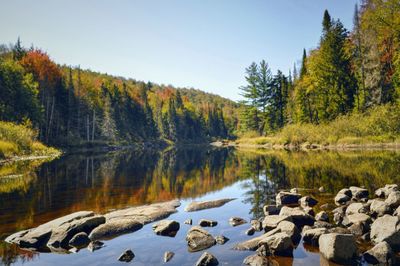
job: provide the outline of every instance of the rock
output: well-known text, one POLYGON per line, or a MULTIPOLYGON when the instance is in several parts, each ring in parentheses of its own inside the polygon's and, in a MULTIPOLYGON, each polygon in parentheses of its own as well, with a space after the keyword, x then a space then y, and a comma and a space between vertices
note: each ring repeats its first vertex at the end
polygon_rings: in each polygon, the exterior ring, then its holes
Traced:
POLYGON ((90 242, 87 248, 89 251, 94 252, 94 251, 99 249, 103 247, 104 245, 104 243, 100 241, 96 240, 91 242, 90 242))
POLYGON ((276 205, 278 206, 293 205, 297 205, 299 200, 301 197, 301 195, 296 193, 285 192, 281 191, 276 196, 276 205))
POLYGON ((338 213, 334 213, 333 219, 336 224, 341 224, 343 220, 344 216, 338 213))
POLYGON ((136 207, 127 208, 110 212, 104 215, 106 218, 106 223, 94 229, 89 236, 90 240, 103 239, 110 239, 122 234, 134 232, 142 228, 146 224, 162 219, 166 218, 171 214, 176 212, 176 208, 180 206, 180 202, 178 200, 168 201, 169 202, 158 203, 136 207))
POLYGON ((398 216, 400 216, 400 206, 395 210, 393 215, 398 216))
POLYGON ((383 241, 374 246, 373 248, 365 252, 363 255, 364 258, 367 263, 372 264, 393 265, 394 257, 393 251, 392 250, 390 246, 387 242, 383 241))
POLYGON ((265 205, 263 208, 264 215, 275 215, 279 214, 280 208, 275 205, 265 205))
POLYGON ((256 253, 257 255, 262 256, 264 257, 272 255, 270 253, 267 245, 261 245, 257 248, 256 253))
POLYGON ((258 220, 251 220, 251 222, 250 222, 252 229, 253 227, 255 231, 260 231, 264 228, 262 228, 262 223, 258 220))
POLYGON ((69 246, 75 247, 78 248, 87 246, 90 242, 90 240, 87 234, 83 232, 81 232, 73 236, 69 242, 69 246))
POLYGON ((340 214, 344 216, 346 212, 347 208, 346 206, 340 206, 332 210, 332 213, 336 213, 340 214))
POLYGON ((110 221, 109 221, 93 229, 89 236, 90 240, 97 240, 110 239, 118 236, 123 234, 135 232, 143 227, 143 224, 133 219, 114 219, 110 221))
POLYGON ((364 223, 357 222, 359 223, 354 223, 348 228, 351 233, 352 234, 356 236, 361 236, 365 234, 369 231, 370 227, 368 224, 364 223))
POLYGON ((324 228, 313 228, 315 229, 310 229, 306 230, 303 234, 303 239, 304 243, 315 246, 318 246, 318 241, 320 236, 324 234, 328 233, 328 229, 324 228))
POLYGON ((62 225, 57 228, 53 228, 50 238, 47 243, 48 248, 63 248, 67 247, 69 242, 74 235, 81 232, 90 233, 93 229, 102 224, 106 221, 104 216, 91 216, 93 217, 88 217, 76 220, 66 223, 62 225))
POLYGON ((289 221, 283 221, 278 224, 277 228, 281 230, 279 231, 286 233, 291 238, 293 243, 296 244, 300 242, 301 236, 300 232, 296 225, 293 223, 289 221))
POLYGON ((351 199, 352 195, 351 191, 348 189, 343 189, 339 191, 335 197, 334 200, 336 204, 341 205, 346 204, 351 199))
POLYGON ((201 219, 199 222, 199 225, 203 227, 213 227, 217 225, 217 221, 209 220, 205 219, 201 219))
POLYGON ((297 194, 299 191, 299 189, 297 188, 292 188, 291 190, 290 188, 290 193, 294 193, 297 194))
POLYGON ((307 207, 303 208, 303 211, 307 214, 311 216, 315 216, 315 213, 312 207, 307 207))
POLYGON ((233 226, 236 226, 241 225, 247 223, 247 221, 242 218, 238 217, 232 217, 229 219, 229 223, 233 226))
POLYGON ((218 235, 220 236, 216 236, 215 239, 216 243, 220 245, 221 245, 225 244, 228 240, 229 242, 229 238, 226 237, 222 235, 218 235))
POLYGON ((202 210, 206 209, 215 208, 222 206, 227 203, 235 199, 231 198, 227 198, 225 199, 212 200, 208 201, 196 202, 195 201, 190 203, 190 204, 185 207, 185 211, 190 212, 202 210))
POLYGON ((371 217, 365 214, 361 213, 356 213, 358 214, 354 214, 346 216, 342 223, 346 226, 350 226, 351 224, 358 223, 362 223, 369 224, 372 222, 371 217))
POLYGON ((186 240, 189 248, 189 251, 192 252, 199 251, 210 247, 214 245, 215 245, 216 241, 212 236, 210 233, 198 226, 193 226, 188 232, 186 236, 186 240))
POLYGON ((318 201, 315 199, 309 196, 304 196, 299 199, 299 203, 302 208, 311 207, 313 207, 318 204, 318 201))
POLYGON ((325 193, 326 192, 324 187, 322 186, 320 187, 319 187, 318 191, 321 193, 325 193))
POLYGON ((349 205, 348 205, 345 213, 348 215, 359 213, 367 213, 368 211, 367 207, 366 209, 363 203, 358 202, 356 203, 352 203, 349 205))
POLYGON ((164 263, 165 263, 171 260, 175 254, 174 252, 168 251, 164 253, 164 263))
POLYGON ((369 243, 370 239, 370 233, 368 232, 366 233, 365 234, 361 236, 361 239, 367 242, 368 241, 369 243))
POLYGON ((281 229, 277 228, 274 229, 260 236, 255 237, 249 240, 236 244, 234 247, 235 250, 255 250, 259 247, 259 243, 263 240, 273 235, 281 232, 281 229))
POLYGON ((282 232, 280 232, 262 239, 259 243, 259 245, 267 245, 270 253, 275 256, 292 256, 293 254, 293 243, 290 236, 286 233, 282 232))
POLYGON ((255 266, 269 266, 270 264, 267 258, 263 256, 261 256, 257 254, 253 255, 251 255, 245 258, 243 262, 244 265, 255 266))
POLYGON ((396 216, 385 215, 378 218, 372 223, 371 228, 370 236, 373 243, 377 244, 381 242, 385 241, 394 249, 398 249, 400 246, 400 217, 396 216))
POLYGON ((364 199, 364 198, 368 198, 369 194, 368 190, 364 188, 353 186, 352 186, 349 188, 352 194, 352 197, 357 200, 364 199))
POLYGON ((216 257, 211 254, 207 252, 204 252, 201 256, 197 261, 195 265, 198 266, 214 266, 219 264, 219 263, 216 257))
POLYGON ((330 234, 324 234, 319 237, 319 249, 321 253, 325 258, 329 260, 337 263, 341 263, 345 264, 353 261, 357 256, 357 249, 356 242, 353 235, 346 234, 328 233, 330 234))
POLYGON ((328 222, 322 221, 316 221, 313 226, 315 228, 326 228, 328 229, 336 227, 332 224, 328 222))
POLYGON ((344 234, 351 234, 350 230, 348 228, 338 227, 333 227, 335 228, 330 228, 329 231, 329 233, 344 234))
POLYGON ((315 220, 320 221, 328 222, 329 221, 329 217, 327 213, 324 211, 322 211, 316 214, 318 215, 315 216, 315 220))
POLYGON ((21 247, 26 248, 37 248, 46 246, 47 242, 52 234, 53 230, 58 228, 66 224, 82 219, 89 217, 94 216, 94 212, 88 211, 80 211, 56 219, 48 222, 39 226, 35 228, 18 232, 6 238, 5 241, 9 243, 13 243, 17 244, 21 247))
POLYGON ((307 214, 302 210, 299 208, 292 208, 285 206, 283 206, 281 210, 279 215, 285 217, 291 217, 293 223, 300 227, 306 225, 313 225, 315 220, 312 216, 307 214))
POLYGON ((391 213, 391 209, 389 205, 384 201, 380 200, 372 200, 371 203, 370 207, 370 211, 371 215, 380 217, 381 216, 391 213))
POLYGON ((158 235, 169 236, 174 237, 179 229, 180 229, 180 225, 177 221, 171 220, 163 220, 157 223, 152 226, 154 232, 158 235))
POLYGON ((392 191, 394 192, 390 192, 385 202, 386 203, 392 208, 396 208, 400 206, 400 191, 392 191))
POLYGON ((192 225, 192 219, 188 219, 184 221, 184 224, 192 225))
POLYGON ((133 251, 129 249, 127 250, 123 253, 122 253, 118 259, 120 261, 124 262, 128 262, 132 261, 132 260, 135 256, 133 252, 131 252, 133 251))
POLYGON ((255 229, 251 227, 252 228, 247 229, 245 233, 247 234, 245 235, 250 235, 248 236, 254 235, 255 231, 255 229))
POLYGON ((273 215, 269 215, 265 217, 262 223, 262 227, 263 227, 265 231, 269 231, 276 228, 280 222, 285 221, 293 221, 291 217, 287 216, 273 215))
POLYGON ((396 184, 392 184, 388 185, 384 185, 386 186, 375 191, 375 195, 378 197, 384 198, 388 196, 391 192, 398 191, 398 185, 396 184))

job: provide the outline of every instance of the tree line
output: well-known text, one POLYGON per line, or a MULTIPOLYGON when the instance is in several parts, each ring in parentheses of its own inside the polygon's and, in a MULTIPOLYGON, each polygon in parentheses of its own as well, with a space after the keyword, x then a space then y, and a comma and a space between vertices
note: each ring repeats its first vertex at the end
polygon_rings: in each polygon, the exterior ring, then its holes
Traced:
POLYGON ((9 47, 5 45, 0 46, 0 120, 18 123, 28 123, 38 130, 38 139, 50 145, 65 146, 105 143, 126 143, 162 140, 169 142, 201 142, 215 138, 226 138, 233 135, 237 122, 235 115, 237 104, 221 97, 191 89, 182 89, 103 74, 64 65, 58 65, 42 50, 35 48, 25 49, 19 40, 9 47))
POLYGON ((300 66, 294 65, 293 71, 286 75, 279 71, 274 76, 265 60, 258 63, 252 63, 246 70, 246 85, 240 88, 244 99, 238 126, 241 132, 253 131, 260 135, 266 135, 276 131, 288 124, 301 123, 321 124, 331 121, 342 115, 367 112, 373 107, 386 104, 395 105, 399 103, 400 95, 400 2, 396 0, 362 0, 360 7, 355 6, 354 21, 354 26, 351 32, 347 30, 339 19, 332 18, 328 11, 324 11, 322 23, 322 34, 317 48, 309 51, 304 50, 300 66))

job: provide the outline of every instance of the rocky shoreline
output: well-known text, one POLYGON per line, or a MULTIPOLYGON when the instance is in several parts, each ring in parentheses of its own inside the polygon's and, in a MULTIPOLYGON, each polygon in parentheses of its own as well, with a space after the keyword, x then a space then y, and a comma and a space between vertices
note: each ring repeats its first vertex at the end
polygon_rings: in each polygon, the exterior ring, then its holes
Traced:
MULTIPOLYGON (((249 225, 245 233, 250 237, 256 232, 265 232, 242 242, 232 244, 232 248, 240 252, 241 250, 254 251, 254 254, 244 258, 243 265, 271 265, 271 257, 292 257, 294 249, 301 243, 318 248, 321 255, 328 261, 345 265, 364 264, 397 265, 399 261, 396 254, 400 249, 400 191, 397 185, 393 184, 376 190, 374 196, 370 197, 368 190, 360 187, 351 187, 340 190, 332 200, 336 208, 330 208, 325 204, 319 207, 321 211, 316 214, 314 210, 319 201, 311 196, 299 193, 298 188, 287 191, 280 191, 276 196, 275 204, 264 206, 264 218, 248 221, 240 217, 232 217, 229 221, 230 226, 249 225)), ((101 240, 108 240, 123 234, 135 232, 147 224, 154 222, 152 229, 156 235, 174 237, 180 229, 180 222, 164 219, 176 212, 180 204, 178 200, 160 203, 112 211, 101 216, 90 211, 80 211, 51 221, 34 228, 16 233, 6 238, 5 242, 17 244, 21 248, 43 252, 69 253, 76 252, 83 248, 93 251, 103 247, 101 240)), ((206 250, 215 245, 223 245, 230 240, 224 235, 213 236, 205 228, 218 226, 219 221, 204 219, 199 219, 198 225, 192 226, 193 220, 187 219, 184 223, 191 226, 186 235, 187 248, 189 252, 203 251, 195 265, 219 265, 218 258, 206 250)), ((185 207, 185 211, 189 212, 221 207, 233 200, 228 198, 199 202, 192 202, 185 207)), ((127 262, 134 260, 134 251, 128 249, 115 260, 127 262)), ((175 254, 171 251, 165 251, 163 262, 173 260, 175 254)), ((324 193, 324 188, 320 187, 319 193, 324 193)))

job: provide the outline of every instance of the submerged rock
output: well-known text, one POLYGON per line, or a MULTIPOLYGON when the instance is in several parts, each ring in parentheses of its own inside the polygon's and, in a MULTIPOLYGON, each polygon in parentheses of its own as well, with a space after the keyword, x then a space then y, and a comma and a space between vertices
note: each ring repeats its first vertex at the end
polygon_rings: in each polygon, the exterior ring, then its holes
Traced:
POLYGON ((219 263, 216 257, 210 253, 206 252, 205 251, 197 261, 195 265, 198 266, 215 266, 219 264, 219 263))
POLYGON ((210 233, 198 226, 193 226, 188 232, 186 236, 186 239, 189 249, 190 252, 200 251, 201 250, 206 249, 214 245, 215 245, 216 241, 210 233))
POLYGON ((164 253, 164 261, 165 263, 171 260, 175 254, 174 252, 168 251, 164 253))
POLYGON ((220 245, 221 245, 225 244, 228 240, 229 242, 229 238, 226 237, 222 235, 218 235, 220 236, 216 236, 215 239, 216 243, 220 245))
POLYGON ((158 235, 169 236, 174 237, 179 229, 180 229, 180 225, 177 221, 171 220, 163 220, 157 223, 152 226, 154 232, 158 235))
POLYGON ((330 233, 328 234, 324 234, 319 237, 319 248, 322 255, 327 259, 333 262, 345 264, 350 263, 357 257, 357 249, 356 242, 353 235, 348 234, 344 234, 330 233))
POLYGON ((184 221, 184 224, 192 225, 192 219, 188 219, 184 221))
POLYGON ((131 252, 133 251, 129 249, 127 250, 123 253, 122 253, 118 259, 120 261, 124 262, 128 262, 132 261, 132 260, 135 256, 133 252, 131 252))
POLYGON ((203 227, 213 227, 217 225, 218 224, 217 221, 204 219, 202 219, 199 221, 199 225, 203 227))
POLYGON ((233 226, 236 226, 241 225, 246 223, 248 222, 244 219, 239 217, 232 217, 229 219, 229 223, 233 226))
POLYGON ((135 232, 143 227, 142 223, 138 221, 133 219, 122 218, 120 219, 113 219, 97 227, 90 233, 89 238, 92 240, 100 240, 113 238, 123 234, 135 232))
POLYGON ((227 198, 225 199, 212 200, 208 201, 196 202, 195 201, 190 203, 190 204, 185 207, 185 211, 190 212, 207 209, 214 208, 222 206, 227 203, 235 199, 233 198, 227 198))

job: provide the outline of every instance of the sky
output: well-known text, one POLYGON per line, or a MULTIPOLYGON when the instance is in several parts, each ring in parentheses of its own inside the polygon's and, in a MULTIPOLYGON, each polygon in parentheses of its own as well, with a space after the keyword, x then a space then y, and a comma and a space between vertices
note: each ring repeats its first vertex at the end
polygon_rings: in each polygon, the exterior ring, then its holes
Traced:
POLYGON ((23 45, 27 47, 33 45, 46 51, 57 63, 70 65, 119 76, 179 87, 191 87, 220 95, 235 100, 241 100, 239 87, 245 84, 245 68, 253 62, 266 60, 274 73, 279 69, 286 73, 301 59, 303 47, 309 50, 317 47, 321 32, 321 23, 324 10, 328 10, 333 18, 341 20, 347 29, 351 29, 356 0, 185 0, 27 0, 0 0, 1 13, 0 18, 0 42, 5 44, 14 43, 20 37, 23 45))

